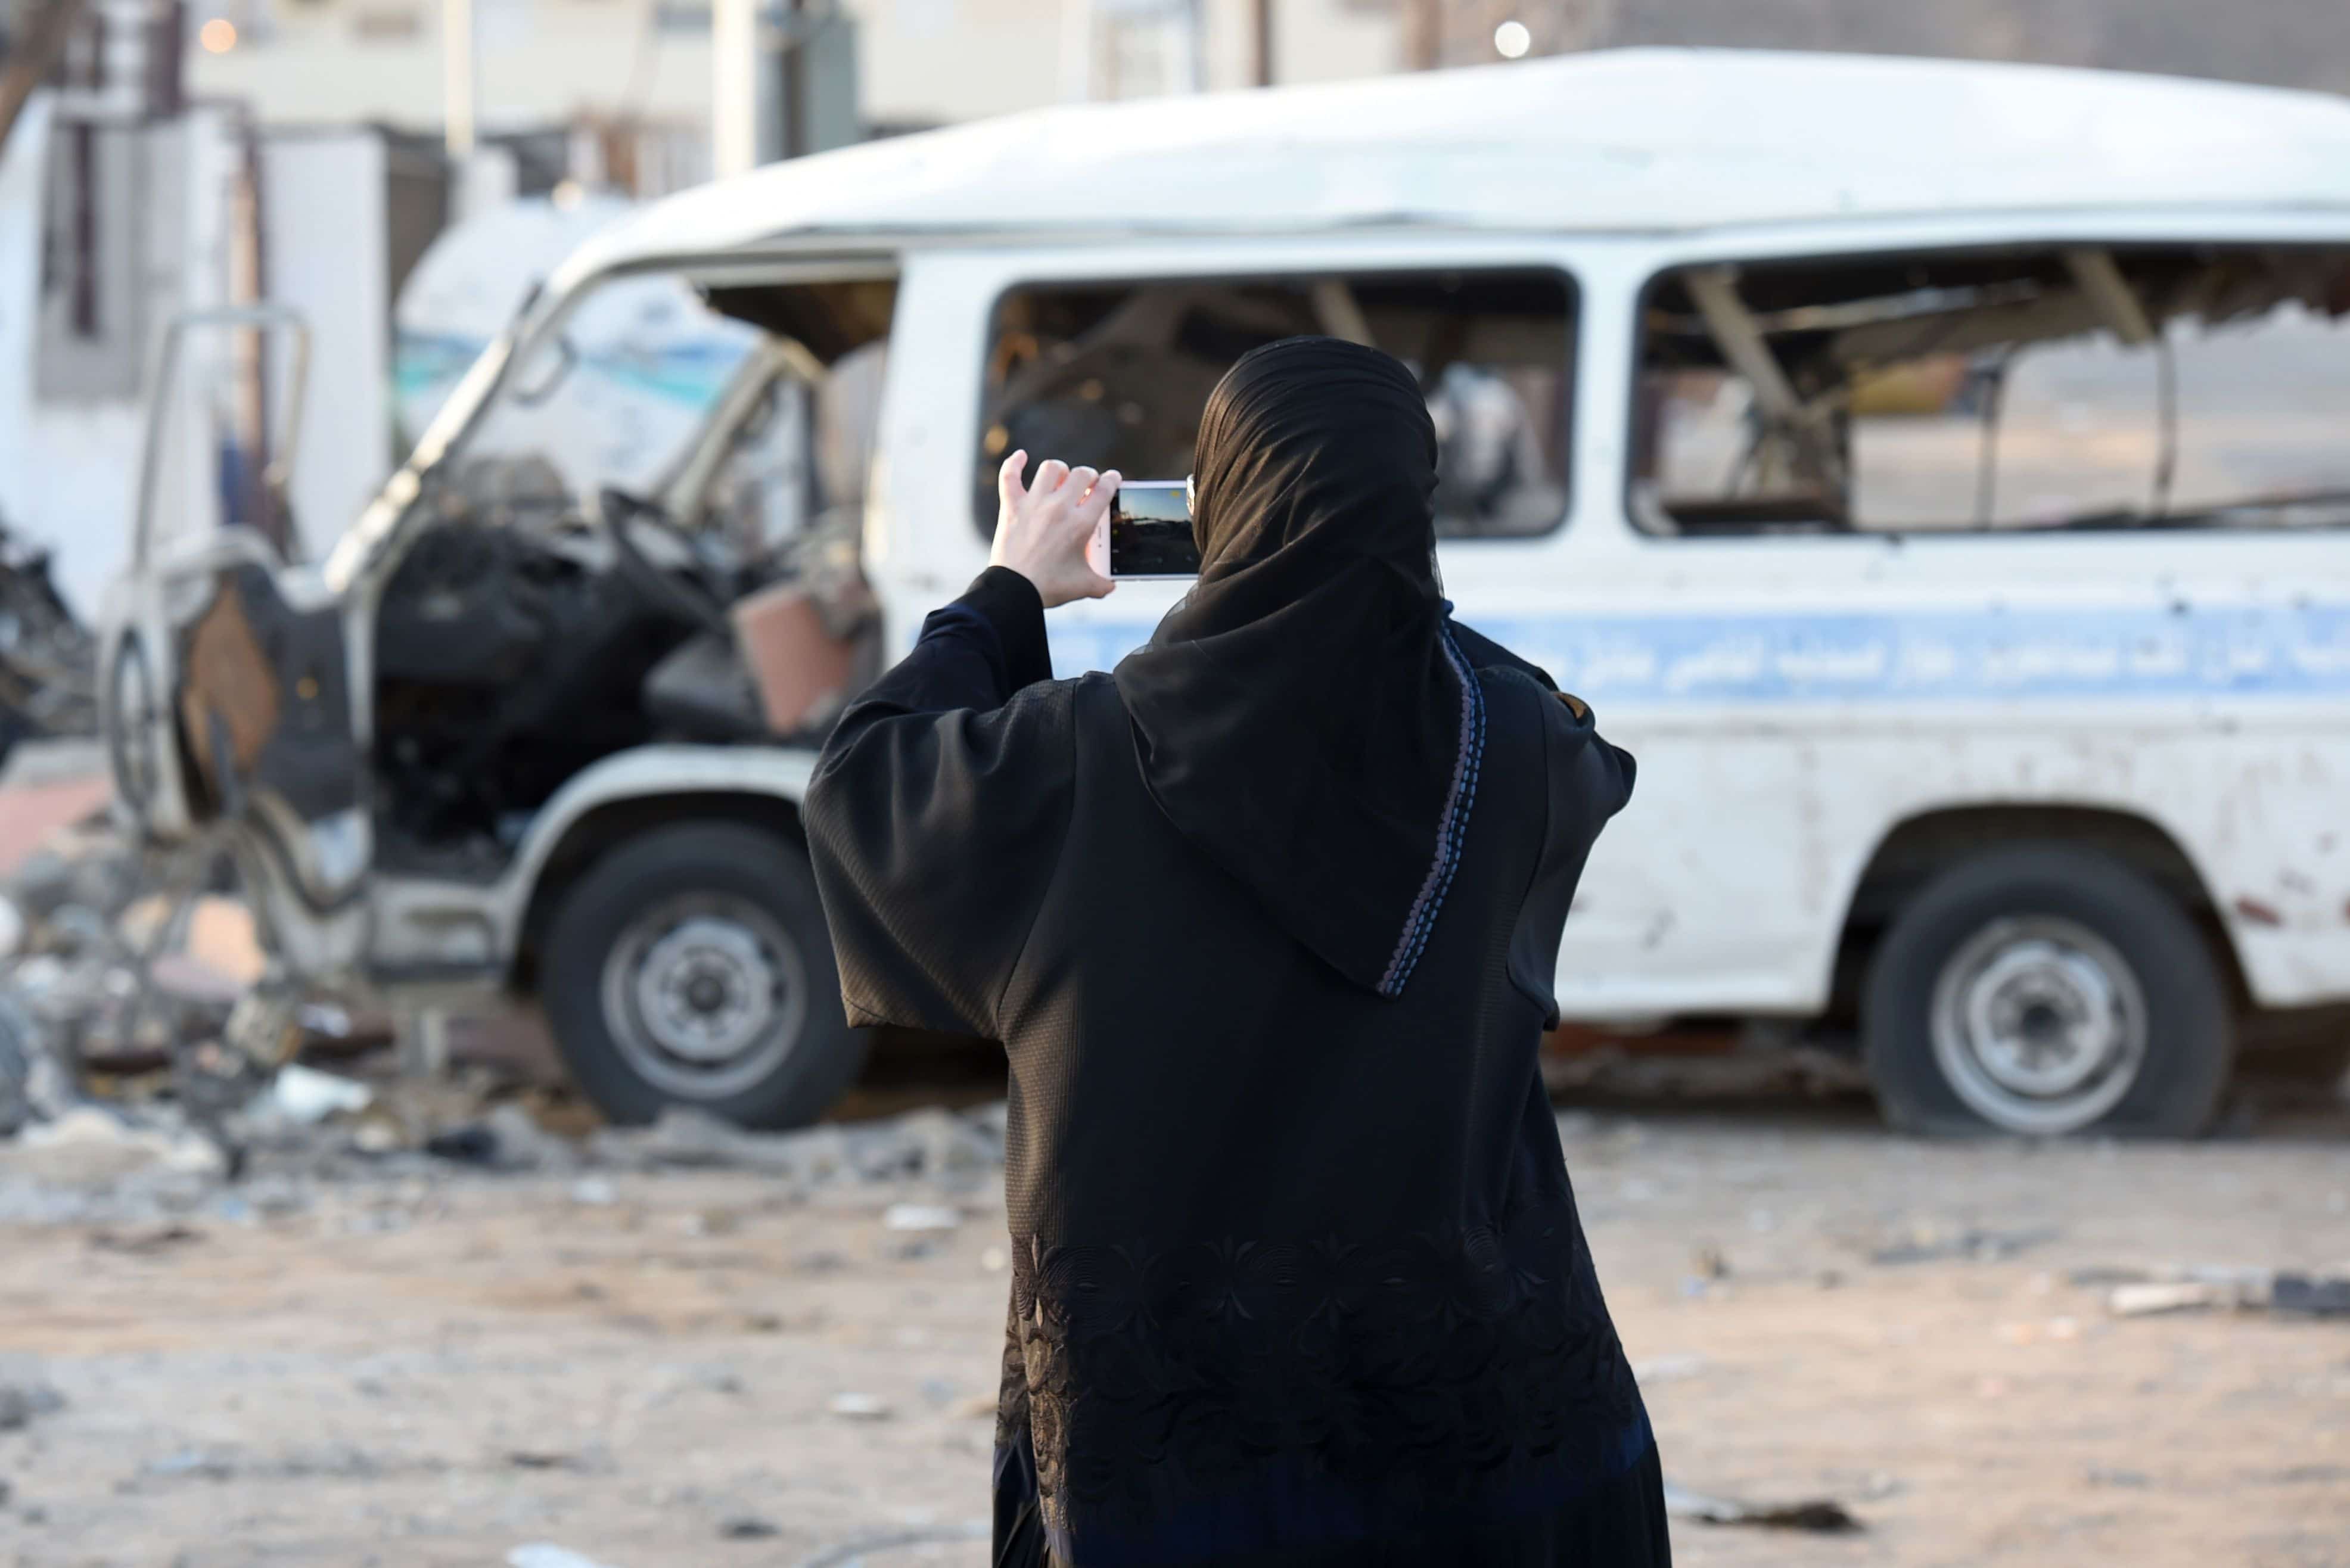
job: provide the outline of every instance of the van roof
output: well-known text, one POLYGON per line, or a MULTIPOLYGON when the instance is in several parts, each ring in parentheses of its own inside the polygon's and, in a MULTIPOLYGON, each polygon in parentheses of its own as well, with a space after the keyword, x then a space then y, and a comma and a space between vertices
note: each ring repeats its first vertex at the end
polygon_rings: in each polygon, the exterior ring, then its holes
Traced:
POLYGON ((780 163, 664 199, 593 240, 557 274, 558 286, 629 260, 725 250, 783 239, 1088 235, 1433 225, 1521 230, 1669 232, 1740 223, 1972 212, 2192 205, 2350 209, 2350 100, 2324 94, 2061 67, 1762 51, 1631 49, 1310 87, 1051 108, 780 163))

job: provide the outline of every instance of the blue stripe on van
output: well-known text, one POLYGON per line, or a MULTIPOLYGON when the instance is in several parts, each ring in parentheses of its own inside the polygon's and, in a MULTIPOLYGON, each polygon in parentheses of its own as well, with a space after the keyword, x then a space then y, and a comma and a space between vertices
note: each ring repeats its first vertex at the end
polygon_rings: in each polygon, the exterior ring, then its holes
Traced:
MULTIPOLYGON (((1551 671, 1562 685, 1594 701, 1612 699, 1658 705, 1757 701, 1792 704, 1864 701, 1974 701, 2027 699, 2304 698, 2350 695, 2350 604, 2204 608, 2183 604, 2166 609, 2020 607, 1977 612, 1672 615, 1463 618, 1471 625, 1551 671)), ((1056 674, 1107 669, 1150 633, 1145 624, 1055 626, 1050 638, 1056 674)))

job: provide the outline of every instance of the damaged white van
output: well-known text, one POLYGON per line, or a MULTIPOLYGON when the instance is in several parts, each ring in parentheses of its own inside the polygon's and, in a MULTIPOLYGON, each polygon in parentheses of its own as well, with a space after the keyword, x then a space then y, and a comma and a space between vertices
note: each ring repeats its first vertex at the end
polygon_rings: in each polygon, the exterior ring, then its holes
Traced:
MULTIPOLYGON (((650 208, 576 254, 472 370, 413 457, 320 566, 284 564, 240 531, 142 560, 119 596, 104 653, 123 796, 162 837, 230 825, 281 959, 299 975, 398 994, 536 992, 582 1086, 623 1120, 681 1101, 761 1126, 816 1116, 857 1066, 799 836, 797 805, 828 716, 985 563, 993 467, 1012 446, 1151 478, 1182 477, 1204 392, 1251 346, 1301 331, 1376 342, 1415 368, 1442 432, 1441 571, 1462 618, 1552 670, 1641 762, 1638 796, 1598 846, 1568 930, 1556 992, 1570 1020, 1768 1019, 1858 1051, 1895 1124, 1936 1131, 2192 1133, 2215 1115, 2248 1018, 2350 998, 2350 105, 2320 96, 2030 67, 1768 55, 1631 51, 1314 89, 1054 110, 777 165, 650 208), (542 409, 599 374, 704 388, 675 447, 622 474, 546 438, 542 409), (620 294, 655 276, 720 346, 687 366, 634 348, 620 294)), ((1054 617, 1058 669, 1106 668, 1145 638, 1180 585, 1139 582, 1054 617)))

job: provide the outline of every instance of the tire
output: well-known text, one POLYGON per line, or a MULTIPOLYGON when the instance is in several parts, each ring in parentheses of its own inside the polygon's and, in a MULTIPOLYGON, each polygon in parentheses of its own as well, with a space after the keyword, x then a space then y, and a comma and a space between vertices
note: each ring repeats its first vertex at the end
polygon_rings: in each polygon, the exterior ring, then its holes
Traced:
POLYGON ((2233 1059, 2232 1011, 2212 952, 2181 908, 2156 884, 2111 857, 2070 846, 2028 844, 1981 855, 1936 877, 1903 908, 1871 960, 1862 1002, 1865 1062, 1887 1119, 1901 1131, 1950 1136, 2093 1134, 2185 1137, 2202 1132, 2219 1110, 2233 1059))
POLYGON ((797 846, 774 834, 734 823, 686 823, 653 829, 606 854, 567 891, 550 925, 542 970, 542 1001, 559 1048, 582 1092, 615 1124, 646 1124, 671 1106, 688 1106, 746 1127, 780 1130, 815 1121, 849 1084, 862 1064, 865 1038, 847 1025, 828 935, 808 864, 797 846))

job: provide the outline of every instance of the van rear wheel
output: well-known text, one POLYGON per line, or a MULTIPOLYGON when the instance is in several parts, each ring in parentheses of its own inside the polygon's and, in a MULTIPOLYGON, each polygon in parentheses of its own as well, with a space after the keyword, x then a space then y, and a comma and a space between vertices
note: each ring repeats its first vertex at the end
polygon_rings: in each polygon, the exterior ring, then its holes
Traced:
POLYGON ((1902 909, 1873 958, 1863 1002, 1864 1051, 1886 1116, 1901 1129, 1932 1134, 2059 1136, 2082 1132, 2189 1137, 2207 1127, 2221 1103, 2232 1057, 2232 1022, 2225 988, 2211 952, 2183 910, 2159 886, 2112 858, 2064 846, 2020 846, 1980 857, 1936 877, 1902 909))
POLYGON ((543 1002, 559 1048, 583 1092, 615 1123, 648 1123, 670 1106, 691 1106, 749 1128, 786 1128, 815 1121, 852 1080, 862 1062, 863 1039, 846 1024, 827 934, 808 864, 797 846, 771 833, 738 824, 679 824, 650 832, 605 856, 567 894, 550 927, 543 971, 543 1002))

